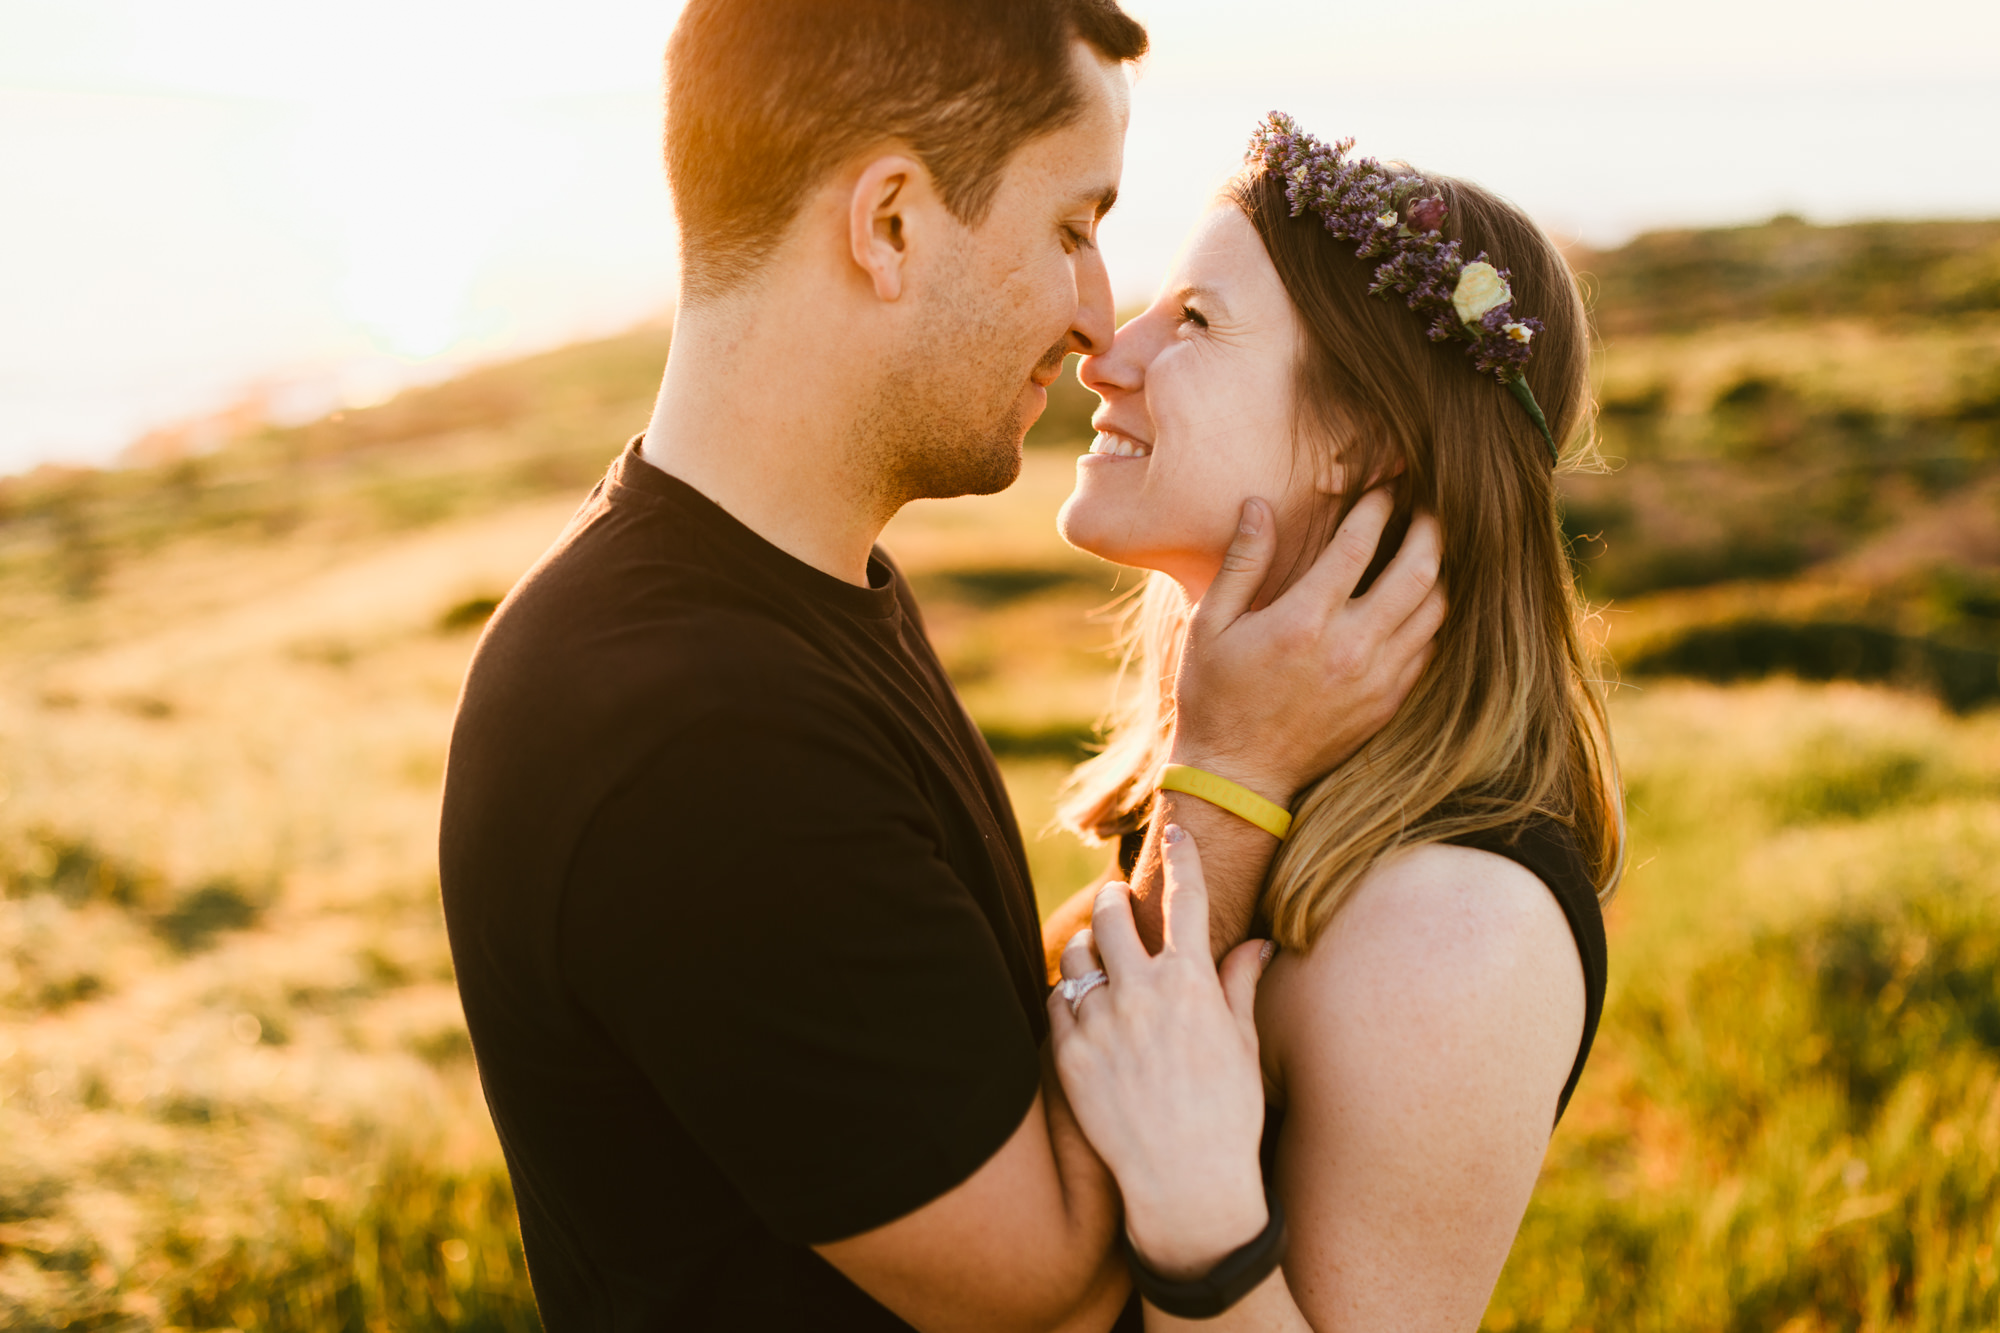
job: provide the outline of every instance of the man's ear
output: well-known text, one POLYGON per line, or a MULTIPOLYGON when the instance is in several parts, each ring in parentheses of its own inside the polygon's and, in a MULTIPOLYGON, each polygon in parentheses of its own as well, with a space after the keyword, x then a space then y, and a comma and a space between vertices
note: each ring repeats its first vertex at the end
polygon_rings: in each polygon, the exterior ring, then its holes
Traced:
POLYGON ((928 174, 917 160, 901 155, 886 155, 867 162, 854 185, 849 200, 849 237, 852 259, 871 280, 878 299, 892 303, 902 295, 908 261, 911 223, 932 194, 928 174))

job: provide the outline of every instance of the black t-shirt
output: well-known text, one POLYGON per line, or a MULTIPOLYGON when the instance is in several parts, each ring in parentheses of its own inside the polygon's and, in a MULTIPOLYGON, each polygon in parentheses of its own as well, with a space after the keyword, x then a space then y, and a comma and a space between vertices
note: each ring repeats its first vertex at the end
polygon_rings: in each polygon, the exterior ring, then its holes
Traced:
POLYGON ((823 574, 770 545, 697 492, 640 459, 634 442, 490 623, 471 665, 452 741, 441 833, 441 885, 458 981, 484 1087, 514 1181, 531 1276, 549 1330, 906 1329, 808 1247, 867 1231, 921 1207, 971 1176, 1016 1130, 1037 1092, 1046 989, 1037 914, 1016 822, 995 764, 929 645, 907 583, 878 550, 865 589, 823 574))

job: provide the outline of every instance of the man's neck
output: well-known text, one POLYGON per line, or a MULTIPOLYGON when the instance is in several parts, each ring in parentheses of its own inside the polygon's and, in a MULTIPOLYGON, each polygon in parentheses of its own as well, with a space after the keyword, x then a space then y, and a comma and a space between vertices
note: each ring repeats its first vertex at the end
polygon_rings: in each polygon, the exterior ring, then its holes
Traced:
POLYGON ((646 461, 692 486, 759 535, 802 562, 850 583, 866 587, 869 551, 896 507, 884 501, 879 477, 867 474, 868 455, 855 447, 860 413, 853 389, 855 367, 837 360, 842 353, 808 328, 812 321, 776 316, 750 302, 684 309, 676 323, 663 385, 640 452, 646 461))

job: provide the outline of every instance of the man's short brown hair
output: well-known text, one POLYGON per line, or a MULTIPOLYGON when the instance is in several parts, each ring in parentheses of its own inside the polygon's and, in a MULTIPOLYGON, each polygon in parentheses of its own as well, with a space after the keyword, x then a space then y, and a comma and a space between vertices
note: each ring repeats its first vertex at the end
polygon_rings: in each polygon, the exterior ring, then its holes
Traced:
POLYGON ((900 142, 926 166, 954 217, 975 226, 989 209, 1003 169, 1016 148, 1070 123, 1083 106, 1071 65, 1070 45, 1080 38, 1108 60, 1133 60, 1146 52, 1146 31, 1111 0, 690 0, 674 29, 667 53, 665 156, 679 226, 684 292, 696 300, 726 292, 752 274, 773 249, 813 188, 831 172, 874 144, 900 142))

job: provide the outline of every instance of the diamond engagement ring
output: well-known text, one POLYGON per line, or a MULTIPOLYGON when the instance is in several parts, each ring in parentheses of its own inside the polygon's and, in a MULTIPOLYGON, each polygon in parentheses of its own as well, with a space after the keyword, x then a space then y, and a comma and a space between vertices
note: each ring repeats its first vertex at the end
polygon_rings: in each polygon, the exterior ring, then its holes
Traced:
POLYGON ((1064 978, 1057 987, 1058 991, 1070 1004, 1073 1014, 1078 1013, 1083 998, 1093 990, 1108 983, 1109 977, 1103 969, 1097 969, 1077 978, 1064 978))

